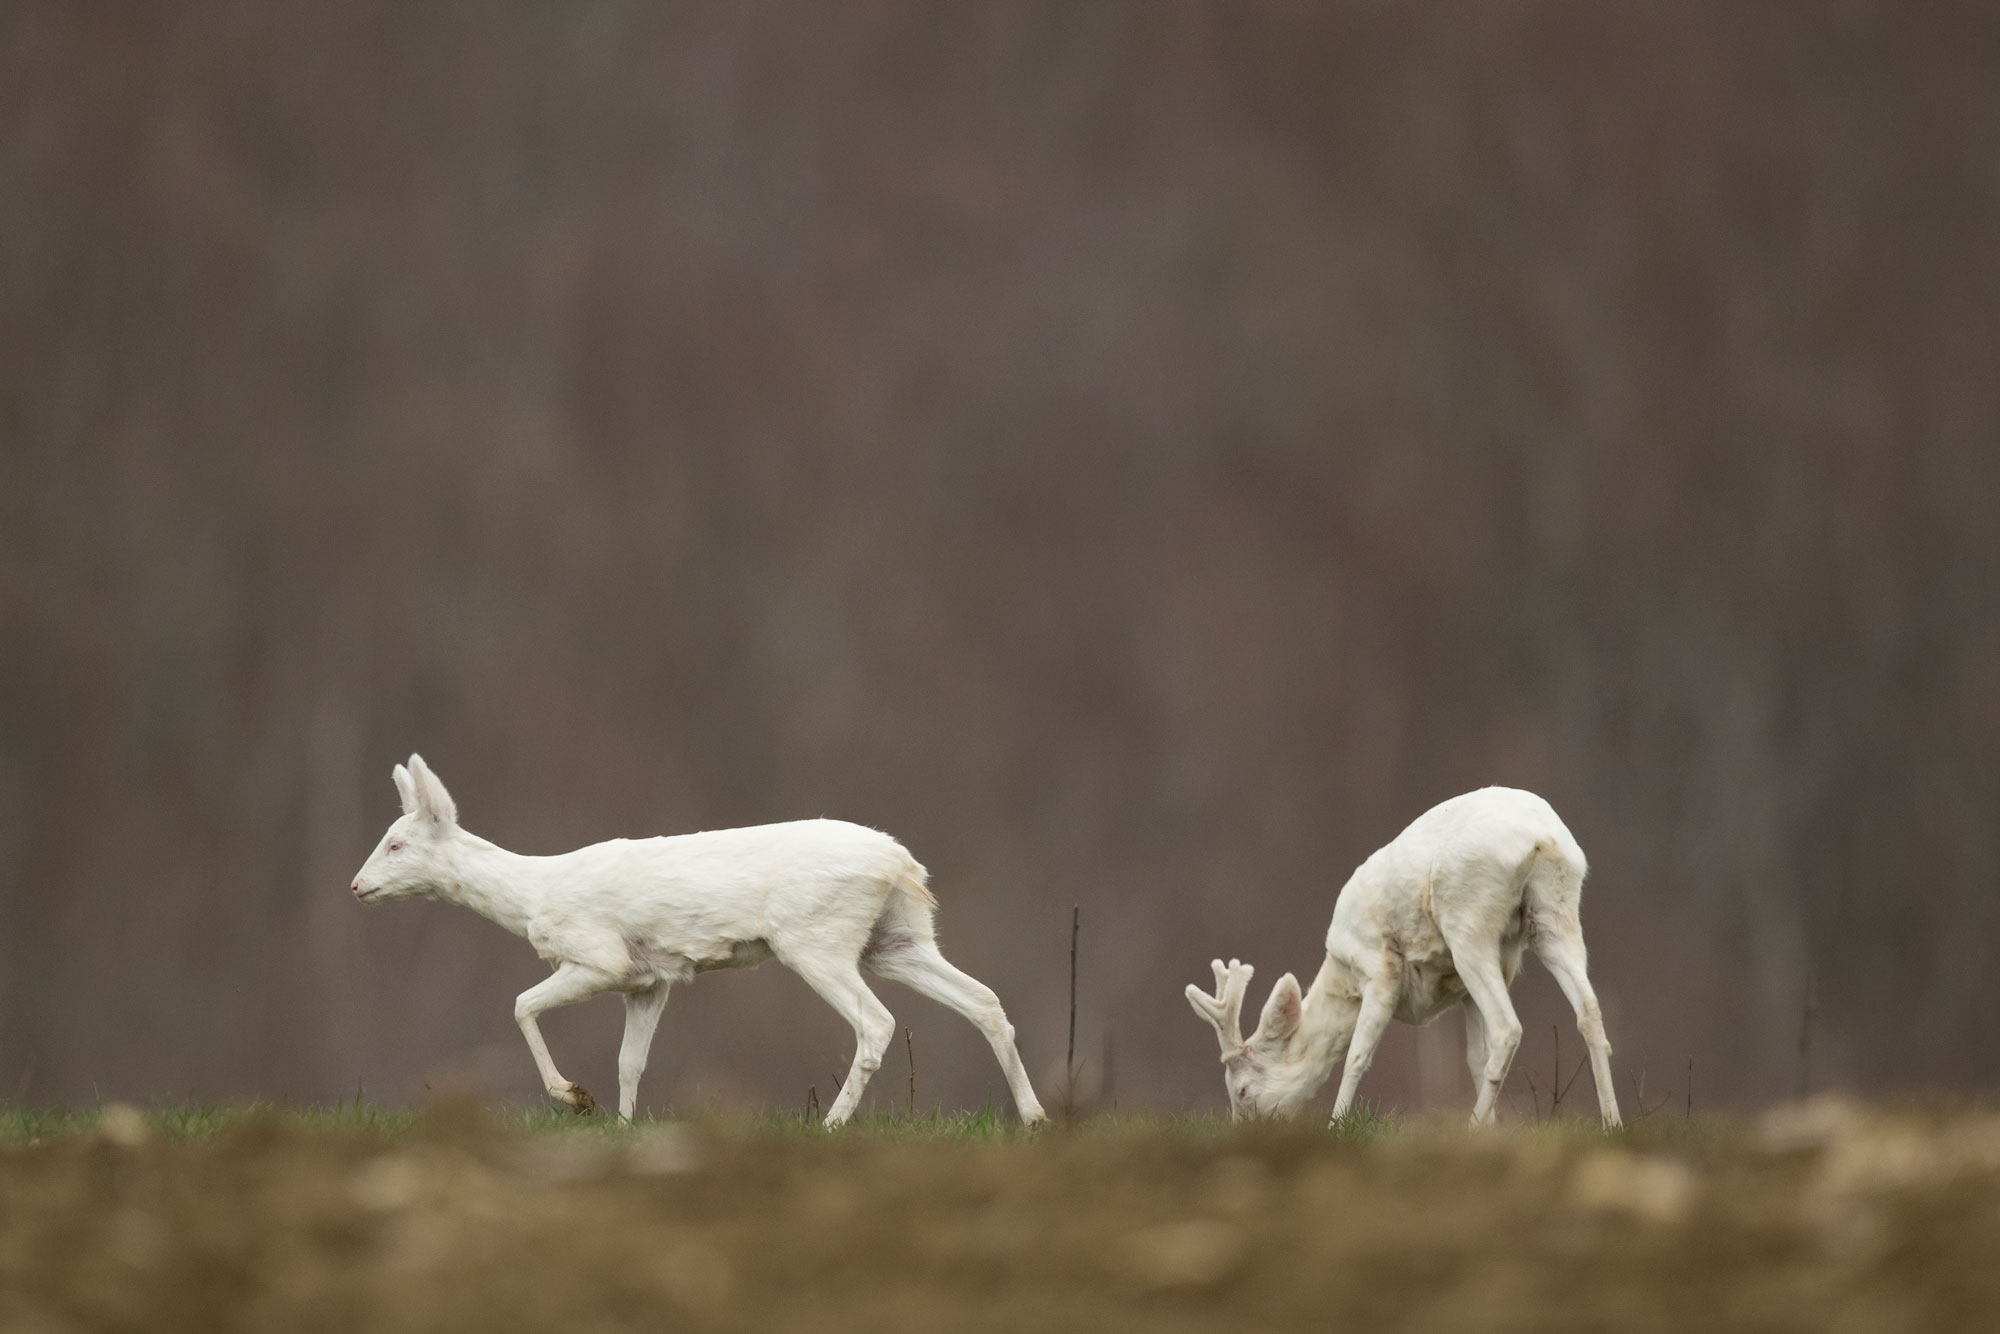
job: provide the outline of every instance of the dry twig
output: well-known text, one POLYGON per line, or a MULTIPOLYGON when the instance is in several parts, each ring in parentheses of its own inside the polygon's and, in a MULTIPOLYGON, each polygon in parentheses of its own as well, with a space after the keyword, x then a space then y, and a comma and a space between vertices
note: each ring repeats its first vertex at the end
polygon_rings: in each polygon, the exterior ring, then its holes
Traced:
POLYGON ((1077 964, 1080 923, 1080 905, 1073 905, 1070 969, 1070 995, 1068 1041, 1065 1071, 1065 1090, 1064 1097, 1066 1117, 1074 1119, 1075 1111, 1075 1081, 1076 1077, 1075 1048, 1077 1004, 1077 964))
POLYGON ((1643 1067, 1638 1077, 1635 1098, 1638 1111, 1628 1119, 1634 1123, 1642 1121, 1661 1110, 1671 1099, 1671 1090, 1656 1103, 1649 1107, 1645 1103, 1645 1091, 1646 1073, 1643 1067))

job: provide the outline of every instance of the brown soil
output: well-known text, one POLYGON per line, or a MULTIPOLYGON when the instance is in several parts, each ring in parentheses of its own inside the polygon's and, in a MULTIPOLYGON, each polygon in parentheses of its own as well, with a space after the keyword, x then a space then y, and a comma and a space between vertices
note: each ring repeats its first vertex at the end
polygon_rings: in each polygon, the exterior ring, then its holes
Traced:
POLYGON ((159 1142, 136 1123, 0 1153, 0 1330, 84 1330, 833 1330, 1148 1331, 1303 1328, 1505 1330, 1966 1330, 2000 1328, 2000 1119, 1982 1115, 1882 1118, 1821 1104, 1693 1143, 1638 1135, 1624 1148, 1581 1135, 1405 1132, 1367 1147, 1276 1129, 1203 1138, 1157 1131, 1050 1133, 1026 1142, 952 1143, 662 1129, 620 1142, 585 1136, 514 1139, 463 1117, 438 1118, 407 1139, 328 1136, 273 1121, 203 1144, 159 1142))

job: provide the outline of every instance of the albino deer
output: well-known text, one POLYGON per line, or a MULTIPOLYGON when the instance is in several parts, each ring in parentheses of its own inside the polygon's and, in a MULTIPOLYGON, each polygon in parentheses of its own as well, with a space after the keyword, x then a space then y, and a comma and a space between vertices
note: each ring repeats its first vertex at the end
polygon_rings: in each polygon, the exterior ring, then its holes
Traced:
POLYGON ((1524 791, 1493 786, 1445 801, 1424 814, 1355 870, 1337 900, 1326 944, 1326 960, 1308 993, 1287 972, 1274 986, 1251 1038, 1240 1037, 1240 1014, 1252 967, 1214 960, 1215 994, 1190 985, 1185 992, 1196 1013, 1216 1028, 1233 1118, 1294 1115, 1346 1059, 1332 1117, 1346 1115, 1390 1018, 1420 1025, 1465 1002, 1467 1060, 1478 1091, 1471 1124, 1488 1124, 1522 1033, 1508 994, 1525 948, 1533 947, 1570 1002, 1589 1053, 1603 1124, 1620 1125, 1599 1005, 1588 977, 1578 906, 1587 863, 1579 846, 1546 800, 1524 791))
POLYGON ((640 840, 616 839, 551 857, 513 854, 460 828, 453 800, 419 755, 393 770, 403 809, 356 877, 351 892, 365 903, 422 895, 468 907, 529 941, 554 968, 553 976, 517 997, 515 1013, 548 1093, 581 1114, 595 1109, 593 1096, 558 1072, 537 1025, 538 1014, 606 991, 624 994, 626 1023, 619 1058, 619 1115, 631 1119, 654 1031, 671 986, 707 970, 753 966, 774 957, 795 971, 853 1027, 858 1044, 852 1067, 824 1120, 830 1129, 850 1119, 893 1034, 894 1018, 863 981, 860 967, 904 984, 960 1012, 983 1032, 998 1059, 1024 1123, 1045 1120, 1014 1043, 1014 1031, 993 991, 948 963, 936 947, 926 870, 892 837, 850 823, 820 819, 640 840))

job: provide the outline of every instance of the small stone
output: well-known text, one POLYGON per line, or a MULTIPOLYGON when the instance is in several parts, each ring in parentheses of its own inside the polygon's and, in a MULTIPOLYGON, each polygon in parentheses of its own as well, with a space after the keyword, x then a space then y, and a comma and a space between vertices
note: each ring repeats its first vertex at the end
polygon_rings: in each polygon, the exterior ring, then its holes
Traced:
POLYGON ((1859 1109, 1845 1099, 1829 1094, 1773 1108, 1759 1118, 1757 1129, 1759 1146, 1769 1153, 1821 1148, 1834 1141, 1853 1135, 1861 1126, 1863 1118, 1859 1109))
POLYGON ((1879 1125, 1835 1142, 1825 1156, 1815 1185, 1822 1193, 1839 1195, 1883 1192, 1939 1184, 1955 1174, 1959 1166, 1945 1144, 1911 1126, 1879 1125))
POLYGON ((1126 1236, 1120 1248, 1125 1270, 1147 1287, 1162 1289, 1191 1289, 1212 1286, 1229 1277, 1241 1263, 1247 1250, 1240 1230, 1217 1220, 1201 1219, 1146 1227, 1126 1236))
POLYGON ((697 1171, 703 1164, 705 1155, 696 1133, 686 1126, 669 1125, 650 1128, 642 1132, 627 1151, 626 1161, 630 1171, 644 1175, 674 1175, 697 1171))
POLYGON ((121 1102, 106 1104, 101 1110, 98 1119, 98 1133, 108 1142, 123 1148, 132 1149, 140 1147, 151 1141, 153 1135, 144 1115, 137 1107, 121 1102))
POLYGON ((613 1151, 599 1145, 552 1142, 540 1142, 525 1146, 515 1159, 517 1168, 524 1174, 547 1182, 564 1183, 597 1179, 607 1174, 614 1164, 613 1151))
POLYGON ((371 1212, 386 1213, 406 1208, 416 1200, 420 1181, 416 1165, 403 1155, 382 1155, 370 1160, 357 1170, 349 1185, 349 1195, 358 1206, 371 1212))
POLYGON ((1613 1150, 1597 1150, 1586 1157, 1575 1170, 1568 1189, 1571 1201, 1580 1207, 1624 1214, 1652 1223, 1666 1225, 1683 1220, 1693 1202, 1696 1185, 1694 1174, 1684 1165, 1665 1158, 1649 1157, 1613 1150))

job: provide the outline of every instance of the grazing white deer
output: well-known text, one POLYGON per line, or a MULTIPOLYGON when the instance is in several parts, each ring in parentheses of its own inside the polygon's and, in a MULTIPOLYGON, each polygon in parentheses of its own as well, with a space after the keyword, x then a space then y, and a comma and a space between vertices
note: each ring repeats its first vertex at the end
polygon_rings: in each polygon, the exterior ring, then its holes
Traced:
POLYGON ((1578 903, 1587 863, 1578 844, 1546 800, 1525 791, 1492 787, 1444 801, 1424 814, 1355 870, 1337 900, 1326 944, 1326 960, 1308 993, 1287 972, 1274 986, 1250 1039, 1240 1034, 1240 1014, 1252 967, 1213 960, 1216 992, 1186 987, 1191 1006, 1218 1031, 1232 1118, 1292 1115, 1326 1082, 1337 1062, 1346 1061, 1332 1117, 1346 1115, 1390 1018, 1423 1025, 1457 1004, 1465 1004, 1467 1059, 1478 1091, 1471 1123, 1488 1124, 1523 1031, 1507 994, 1526 948, 1533 947, 1572 1005, 1589 1054, 1603 1124, 1620 1124, 1599 1004, 1587 975, 1578 903))
POLYGON ((1014 1030, 992 990, 950 964, 937 949, 925 869, 891 836, 853 824, 821 819, 639 840, 616 839, 551 857, 511 853, 459 827, 454 801, 420 756, 393 770, 403 809, 353 882, 352 893, 366 903, 421 895, 468 907, 529 941, 554 968, 553 976, 517 997, 515 1013, 548 1093, 582 1114, 596 1107, 590 1093, 558 1072, 538 1027, 538 1014, 606 991, 624 994, 625 1025, 619 1060, 619 1115, 631 1119, 655 1028, 671 986, 707 970, 753 966, 774 957, 796 972, 853 1027, 858 1045, 852 1066, 824 1121, 831 1128, 850 1119, 893 1034, 894 1019, 861 977, 861 968, 905 984, 961 1013, 983 1032, 998 1059, 1024 1123, 1045 1120, 1014 1043, 1014 1030))

